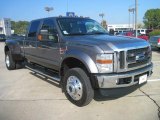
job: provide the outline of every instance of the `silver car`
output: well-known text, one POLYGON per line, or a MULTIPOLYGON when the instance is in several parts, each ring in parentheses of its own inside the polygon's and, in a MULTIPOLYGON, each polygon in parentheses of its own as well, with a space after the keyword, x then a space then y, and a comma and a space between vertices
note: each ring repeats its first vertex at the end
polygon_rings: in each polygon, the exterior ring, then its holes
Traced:
POLYGON ((150 45, 151 43, 151 47, 155 48, 153 47, 155 47, 160 49, 160 35, 158 36, 152 36, 149 40, 150 45))

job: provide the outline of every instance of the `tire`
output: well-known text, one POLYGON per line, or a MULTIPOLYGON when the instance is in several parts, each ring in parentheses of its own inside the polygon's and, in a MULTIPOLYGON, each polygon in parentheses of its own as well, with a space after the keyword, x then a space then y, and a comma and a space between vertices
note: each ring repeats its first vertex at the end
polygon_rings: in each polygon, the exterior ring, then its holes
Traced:
POLYGON ((8 70, 12 70, 16 69, 16 63, 13 59, 10 51, 7 51, 5 55, 5 63, 8 70))
POLYGON ((24 61, 17 61, 16 64, 16 69, 20 69, 25 67, 24 61))
POLYGON ((94 96, 94 91, 91 85, 89 78, 85 72, 80 68, 73 68, 69 70, 68 70, 64 76, 63 82, 65 95, 66 95, 67 99, 74 104, 80 107, 87 105, 91 102, 94 96))

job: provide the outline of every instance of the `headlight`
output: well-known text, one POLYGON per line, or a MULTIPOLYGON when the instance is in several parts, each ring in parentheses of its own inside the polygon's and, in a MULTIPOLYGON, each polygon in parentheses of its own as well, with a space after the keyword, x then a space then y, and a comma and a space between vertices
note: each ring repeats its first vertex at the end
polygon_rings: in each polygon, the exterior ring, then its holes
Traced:
POLYGON ((100 73, 106 73, 113 72, 113 54, 98 54, 96 58, 96 62, 98 69, 100 73))

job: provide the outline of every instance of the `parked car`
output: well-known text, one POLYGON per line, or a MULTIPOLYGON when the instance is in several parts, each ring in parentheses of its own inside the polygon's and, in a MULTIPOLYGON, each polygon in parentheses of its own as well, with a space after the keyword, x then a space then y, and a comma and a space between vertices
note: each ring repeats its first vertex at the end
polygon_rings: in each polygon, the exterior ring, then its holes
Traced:
POLYGON ((153 47, 154 48, 155 47, 160 49, 160 35, 158 36, 154 36, 150 37, 149 42, 152 48, 153 47))
POLYGON ((145 40, 148 41, 149 37, 147 35, 143 34, 138 34, 138 36, 137 37, 145 40))
POLYGON ((6 38, 5 34, 0 34, 0 41, 5 41, 6 39, 6 38))
MULTIPOLYGON (((131 31, 126 32, 120 33, 118 35, 128 36, 133 37, 135 37, 135 33, 131 31)), ((145 40, 148 41, 148 36, 147 36, 143 34, 137 33, 137 37, 145 40)))
POLYGON ((94 90, 98 90, 100 94, 104 95, 117 94, 121 91, 126 90, 131 88, 129 87, 137 87, 147 82, 148 77, 150 77, 152 73, 151 50, 150 44, 146 41, 135 38, 129 38, 122 36, 117 36, 109 35, 108 33, 100 24, 93 20, 88 18, 70 17, 50 17, 31 21, 24 39, 11 40, 6 40, 4 51, 5 55, 5 61, 7 69, 10 70, 16 69, 25 66, 36 73, 59 82, 60 85, 67 98, 74 104, 78 106, 82 106, 86 105, 90 103, 94 96, 94 90))
POLYGON ((132 32, 122 32, 124 33, 120 33, 117 35, 121 35, 133 37, 134 35, 134 33, 132 32))

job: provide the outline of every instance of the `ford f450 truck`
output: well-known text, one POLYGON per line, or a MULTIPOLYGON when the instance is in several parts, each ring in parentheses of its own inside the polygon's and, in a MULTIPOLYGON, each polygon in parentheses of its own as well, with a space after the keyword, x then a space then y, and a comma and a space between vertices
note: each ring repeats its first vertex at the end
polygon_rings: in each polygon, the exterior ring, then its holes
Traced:
POLYGON ((68 17, 49 17, 51 18, 46 18, 34 20, 30 22, 25 38, 20 40, 6 40, 4 49, 5 55, 5 59, 6 67, 10 70, 16 69, 25 66, 30 69, 34 71, 35 73, 43 75, 60 83, 62 90, 65 94, 69 101, 78 106, 84 106, 90 103, 94 96, 94 90, 97 89, 103 93, 108 89, 119 90, 133 86, 139 86, 139 85, 147 82, 147 78, 152 74, 151 49, 149 43, 145 41, 140 39, 127 37, 117 36, 113 36, 109 35, 107 31, 98 23, 90 18, 68 17))

